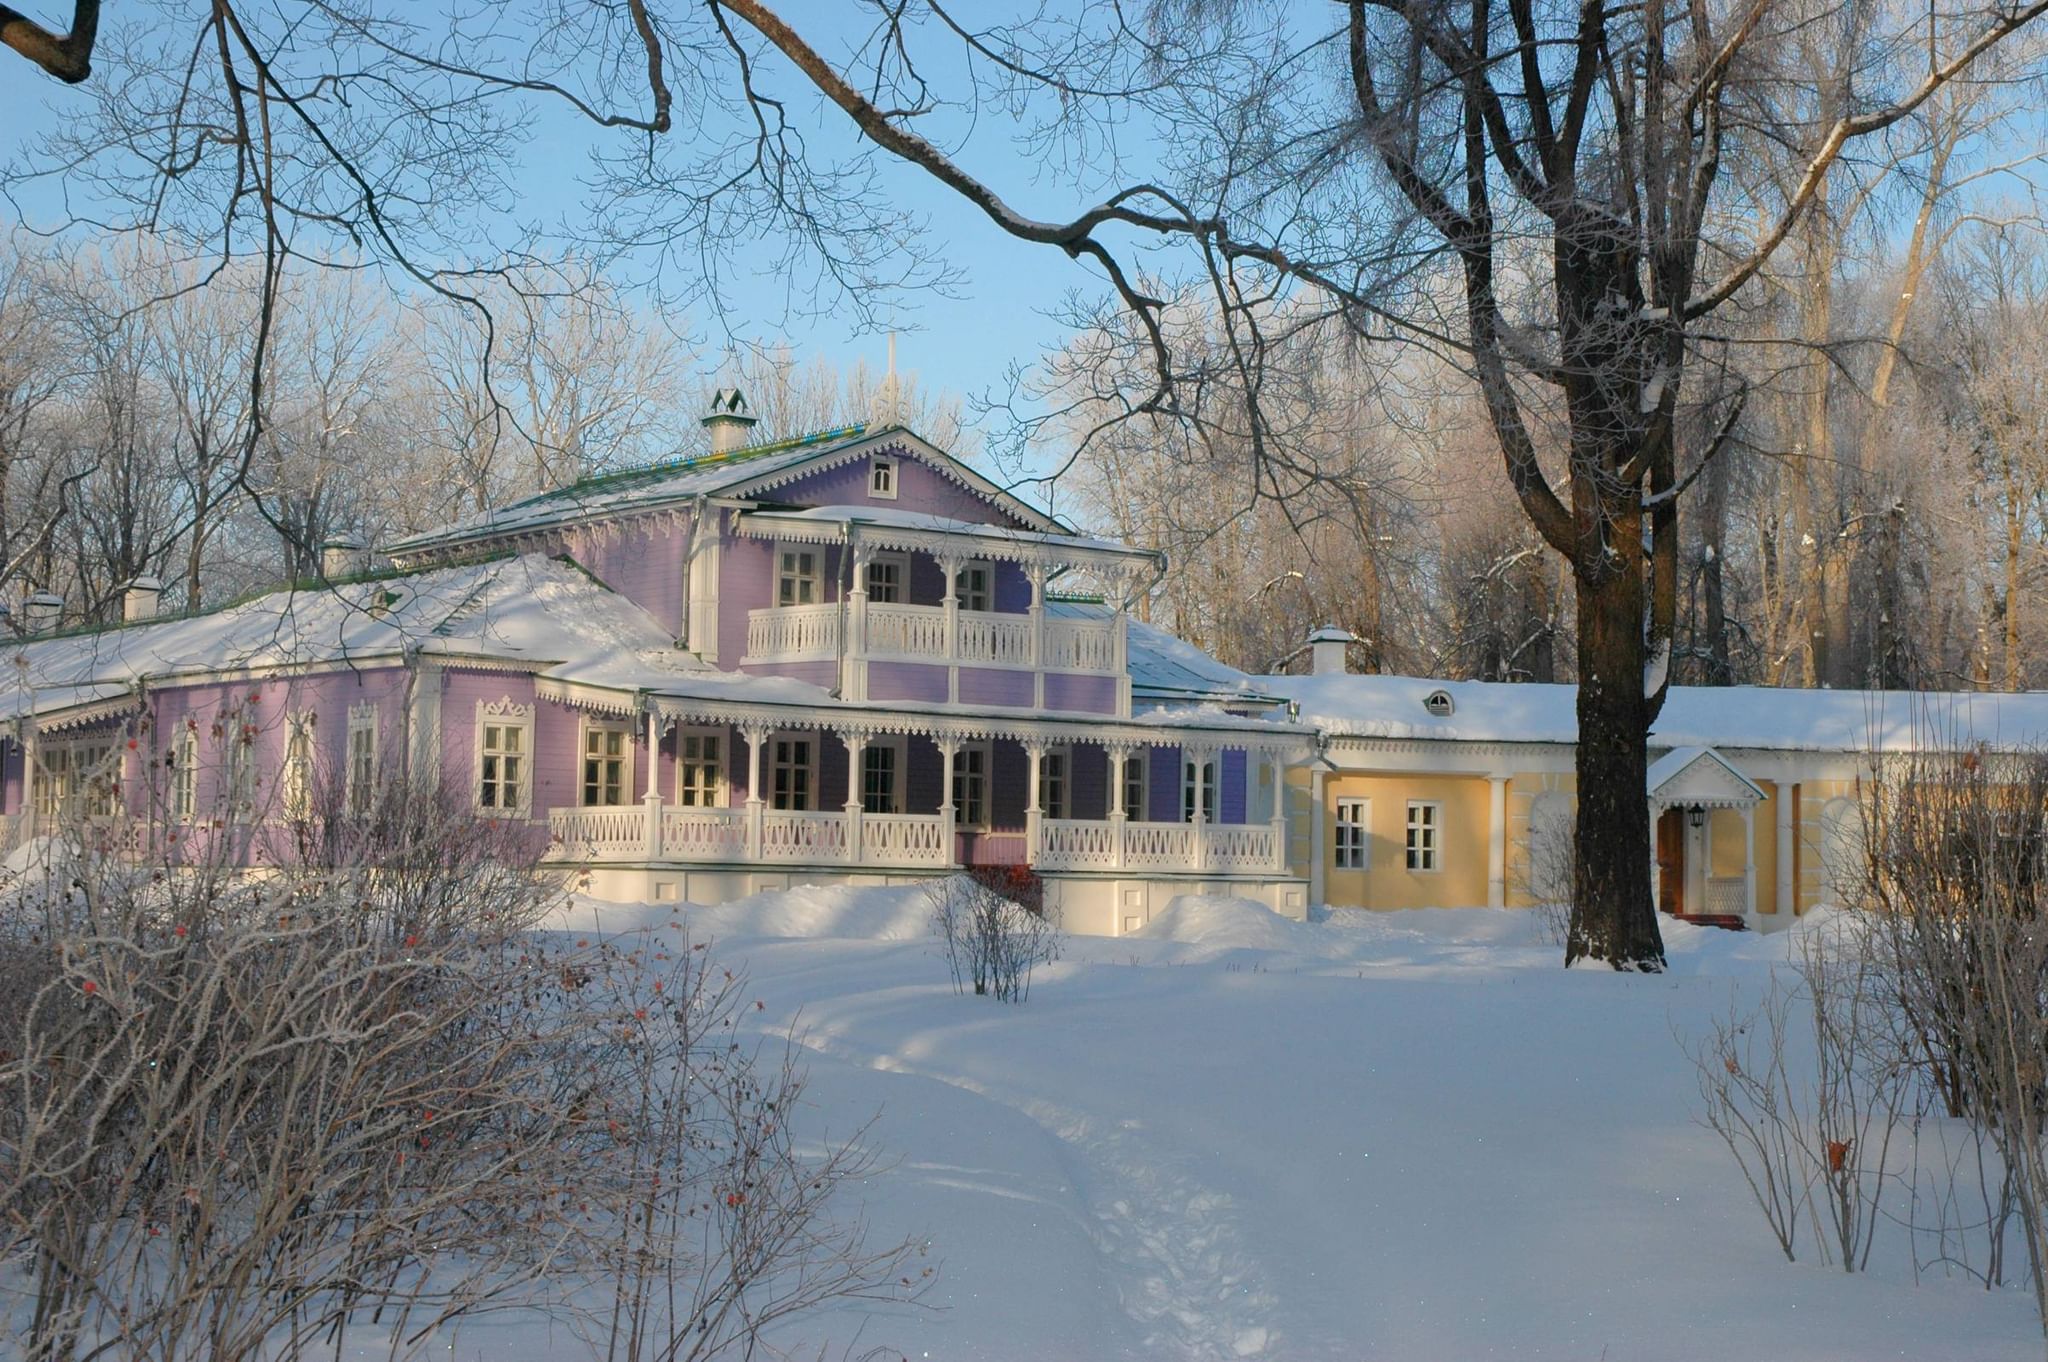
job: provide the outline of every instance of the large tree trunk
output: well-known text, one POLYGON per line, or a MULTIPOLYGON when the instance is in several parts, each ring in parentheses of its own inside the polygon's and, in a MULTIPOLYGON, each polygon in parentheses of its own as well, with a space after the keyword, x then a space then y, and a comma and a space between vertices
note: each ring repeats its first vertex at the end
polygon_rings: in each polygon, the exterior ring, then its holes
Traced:
MULTIPOLYGON (((1609 559, 1575 571, 1578 605, 1578 740, 1576 750, 1578 805, 1575 892, 1567 939, 1567 964, 1582 958, 1605 961, 1620 970, 1658 971, 1664 967, 1664 952, 1651 895, 1651 833, 1646 786, 1649 707, 1645 692, 1645 584, 1640 553, 1622 552, 1619 565, 1609 559)), ((1617 537, 1627 536, 1635 521, 1617 527, 1617 537)))

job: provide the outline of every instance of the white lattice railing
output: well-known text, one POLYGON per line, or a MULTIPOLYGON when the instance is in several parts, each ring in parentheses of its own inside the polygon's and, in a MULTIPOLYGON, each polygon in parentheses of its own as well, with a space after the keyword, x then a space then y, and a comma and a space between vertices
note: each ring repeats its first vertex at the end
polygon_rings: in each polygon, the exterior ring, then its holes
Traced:
POLYGON ((1194 828, 1190 824, 1125 823, 1124 866, 1132 868, 1192 870, 1195 866, 1194 828))
POLYGON ((643 806, 636 804, 604 807, 557 808, 549 812, 550 833, 568 854, 591 854, 645 852, 647 837, 647 817, 643 806))
POLYGON ((835 604, 754 609, 748 612, 747 657, 753 660, 784 660, 835 656, 839 647, 840 607, 835 604))
POLYGON ((1116 622, 1112 620, 1048 620, 1043 668, 1050 671, 1116 672, 1116 622))
POLYGON ((1034 623, 1030 616, 981 612, 961 612, 957 624, 959 636, 958 661, 1012 667, 1032 666, 1034 623))
POLYGON ((871 604, 867 607, 866 650, 871 655, 942 659, 946 656, 945 612, 943 608, 894 604, 871 604))
POLYGON ((1740 876, 1708 877, 1706 882, 1704 912, 1713 915, 1741 915, 1747 911, 1747 895, 1746 880, 1740 876))
POLYGON ((1205 826, 1203 833, 1206 843, 1205 868, 1223 872, 1265 871, 1275 868, 1276 833, 1272 824, 1214 824, 1205 826))
POLYGON ((683 860, 734 860, 744 858, 746 846, 746 825, 744 813, 738 810, 674 806, 663 806, 662 818, 661 858, 683 860))
POLYGON ((776 862, 840 861, 846 859, 848 824, 844 814, 771 811, 762 815, 760 856, 763 861, 776 862))
POLYGON ((1041 869, 1106 869, 1115 867, 1117 846, 1115 824, 1095 821, 1046 819, 1040 822, 1040 842, 1036 864, 1041 869))
POLYGON ((899 815, 867 814, 862 816, 861 859, 863 864, 915 868, 922 867, 941 868, 951 864, 952 857, 942 820, 936 815, 903 814, 899 815))

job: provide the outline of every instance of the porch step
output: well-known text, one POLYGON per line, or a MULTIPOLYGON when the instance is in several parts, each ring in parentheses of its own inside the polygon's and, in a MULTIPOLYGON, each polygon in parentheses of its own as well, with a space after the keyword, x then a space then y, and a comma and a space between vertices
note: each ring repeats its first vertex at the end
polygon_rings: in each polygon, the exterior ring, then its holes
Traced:
POLYGON ((1690 914, 1680 913, 1671 915, 1682 921, 1696 925, 1714 927, 1735 931, 1748 931, 1748 924, 1741 914, 1690 914))

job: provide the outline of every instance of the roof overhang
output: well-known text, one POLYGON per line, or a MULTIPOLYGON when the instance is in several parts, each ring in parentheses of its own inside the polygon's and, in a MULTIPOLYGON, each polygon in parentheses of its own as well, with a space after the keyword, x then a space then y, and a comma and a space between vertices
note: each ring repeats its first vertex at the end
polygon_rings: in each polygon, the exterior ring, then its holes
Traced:
POLYGON ((741 512, 737 526, 740 532, 754 538, 825 544, 860 543, 874 547, 933 554, 960 553, 995 560, 1042 563, 1095 569, 1114 575, 1156 569, 1161 557, 1157 552, 1059 533, 962 522, 915 525, 863 516, 859 507, 827 507, 805 509, 760 509, 741 512))

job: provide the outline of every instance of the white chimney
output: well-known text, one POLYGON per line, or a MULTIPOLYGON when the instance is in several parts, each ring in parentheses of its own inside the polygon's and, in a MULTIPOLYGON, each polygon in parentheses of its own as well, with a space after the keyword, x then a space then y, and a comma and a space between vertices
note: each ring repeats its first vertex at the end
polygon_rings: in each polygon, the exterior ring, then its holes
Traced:
POLYGON ((1347 650, 1349 645, 1357 640, 1350 632, 1333 625, 1325 625, 1310 634, 1308 642, 1311 659, 1311 672, 1315 675, 1335 675, 1347 672, 1347 650))
POLYGON ((741 391, 736 388, 720 388, 713 396, 710 412, 699 420, 709 433, 710 452, 714 454, 727 453, 739 448, 746 442, 748 431, 756 422, 741 391))
POLYGON ((368 554, 363 541, 349 536, 335 536, 324 542, 321 549, 320 570, 323 577, 332 580, 353 576, 366 571, 369 565, 368 554))
POLYGON ((126 622, 135 622, 153 619, 158 611, 162 585, 159 579, 152 576, 142 576, 133 580, 125 590, 123 598, 123 617, 126 622))
POLYGON ((54 632, 60 623, 64 607, 63 597, 51 593, 39 592, 29 596, 24 603, 25 630, 32 635, 40 635, 54 632))

